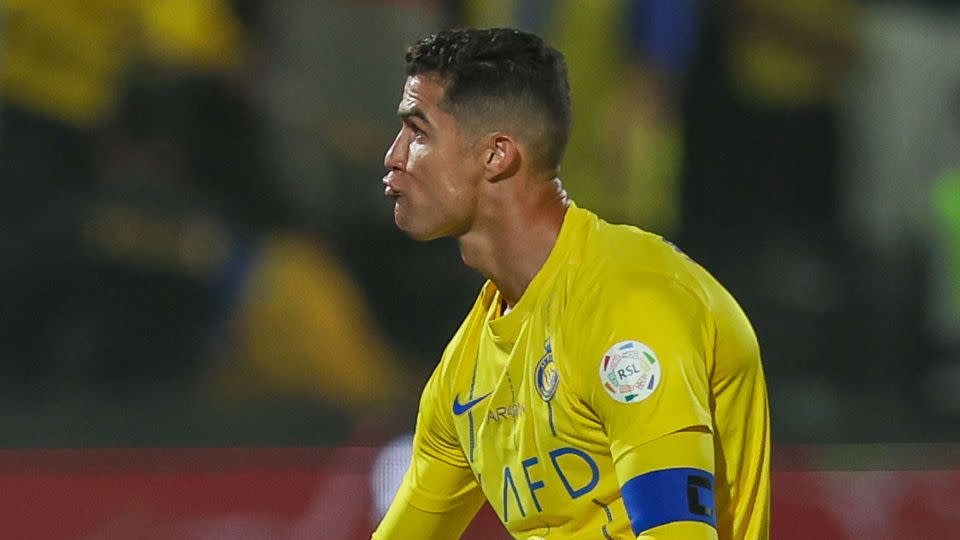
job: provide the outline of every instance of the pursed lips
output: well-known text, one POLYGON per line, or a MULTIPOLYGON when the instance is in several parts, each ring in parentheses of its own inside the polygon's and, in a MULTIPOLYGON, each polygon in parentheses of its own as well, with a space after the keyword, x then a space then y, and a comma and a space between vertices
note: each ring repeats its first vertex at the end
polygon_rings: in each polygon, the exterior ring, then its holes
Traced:
POLYGON ((398 198, 401 194, 399 190, 393 185, 393 177, 392 172, 383 177, 382 182, 385 186, 384 195, 393 198, 398 198))

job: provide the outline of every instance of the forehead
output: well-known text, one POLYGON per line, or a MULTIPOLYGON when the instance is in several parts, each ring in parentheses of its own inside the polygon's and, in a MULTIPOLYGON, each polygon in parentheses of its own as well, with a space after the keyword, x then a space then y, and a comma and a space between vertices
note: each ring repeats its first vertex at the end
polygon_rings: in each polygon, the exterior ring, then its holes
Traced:
POLYGON ((414 109, 419 109, 424 112, 429 111, 433 114, 437 114, 436 110, 440 107, 444 92, 443 82, 439 76, 434 74, 420 74, 407 77, 398 110, 400 113, 414 109))

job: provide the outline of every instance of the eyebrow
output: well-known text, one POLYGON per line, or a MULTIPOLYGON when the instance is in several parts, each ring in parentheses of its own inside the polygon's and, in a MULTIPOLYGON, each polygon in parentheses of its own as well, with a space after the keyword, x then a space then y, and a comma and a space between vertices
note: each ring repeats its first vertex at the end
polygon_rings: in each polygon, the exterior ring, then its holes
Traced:
POLYGON ((428 126, 432 125, 428 119, 423 111, 417 107, 411 107, 413 108, 405 109, 398 111, 398 115, 401 119, 405 119, 413 117, 418 118, 428 126))

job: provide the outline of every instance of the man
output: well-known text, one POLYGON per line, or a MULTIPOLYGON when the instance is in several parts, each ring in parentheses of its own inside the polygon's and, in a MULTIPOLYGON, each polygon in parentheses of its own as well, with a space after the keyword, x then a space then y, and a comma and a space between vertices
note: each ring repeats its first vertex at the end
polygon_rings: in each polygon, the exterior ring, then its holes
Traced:
POLYGON ((569 201, 557 177, 570 122, 569 90, 563 56, 534 35, 508 29, 446 31, 421 39, 407 52, 407 77, 398 111, 403 124, 386 156, 385 194, 393 198, 395 223, 416 240, 457 237, 464 262, 489 278, 467 318, 452 339, 422 394, 411 465, 393 504, 373 536, 375 540, 457 538, 486 499, 515 538, 759 539, 769 536, 769 419, 765 386, 755 334, 735 301, 709 274, 659 237, 631 227, 609 224, 569 201))

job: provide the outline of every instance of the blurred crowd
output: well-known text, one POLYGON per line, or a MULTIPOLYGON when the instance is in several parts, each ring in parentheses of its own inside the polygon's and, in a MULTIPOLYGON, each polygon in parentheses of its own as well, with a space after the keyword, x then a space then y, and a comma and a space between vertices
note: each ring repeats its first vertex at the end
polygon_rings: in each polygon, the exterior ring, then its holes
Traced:
POLYGON ((960 432, 960 223, 960 1, 954 0, 444 0, 0 0, 0 376, 4 446, 42 441, 86 443, 196 440, 176 429, 214 432, 213 442, 241 442, 258 427, 225 419, 256 417, 270 444, 383 440, 409 429, 422 383, 469 307, 483 279, 463 266, 453 240, 418 245, 396 230, 381 185, 383 154, 399 124, 394 114, 403 79, 402 52, 416 37, 449 26, 514 26, 538 32, 567 56, 574 102, 574 130, 560 177, 574 200, 612 221, 635 224, 669 238, 715 274, 740 300, 758 331, 770 388, 775 442, 956 440, 960 432), (169 426, 162 436, 140 427, 140 417, 169 426), (65 417, 88 427, 63 428, 65 417), (190 418, 210 412, 210 425, 190 418))

